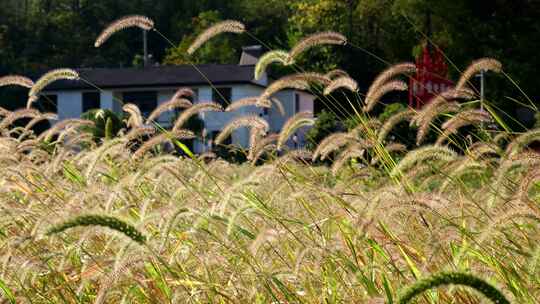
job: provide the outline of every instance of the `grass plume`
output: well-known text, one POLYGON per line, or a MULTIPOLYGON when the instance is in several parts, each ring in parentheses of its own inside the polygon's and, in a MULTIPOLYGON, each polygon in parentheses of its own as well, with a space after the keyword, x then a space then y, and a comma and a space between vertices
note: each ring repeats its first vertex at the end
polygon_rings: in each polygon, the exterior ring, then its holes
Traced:
POLYGON ((152 111, 146 121, 146 123, 148 123, 152 122, 157 119, 160 115, 168 111, 172 111, 179 108, 190 108, 193 104, 188 100, 184 98, 172 98, 172 99, 159 105, 154 111, 152 111))
MULTIPOLYGON (((235 111, 243 107, 252 106, 261 106, 258 102, 258 97, 247 97, 235 101, 230 104, 225 110, 226 112, 230 112, 235 111)), ((264 103, 264 107, 268 106, 264 103)))
POLYGON ((339 69, 335 69, 326 73, 324 76, 332 80, 343 77, 350 77, 348 73, 346 71, 339 69))
POLYGON ((347 76, 343 76, 332 80, 332 81, 325 89, 323 94, 325 95, 329 95, 336 90, 342 88, 344 88, 352 92, 357 92, 358 88, 358 86, 357 82, 353 79, 347 76))
POLYGON ((511 304, 500 291, 485 281, 471 274, 455 272, 442 272, 418 281, 402 291, 397 303, 400 304, 405 304, 410 302, 416 296, 430 289, 441 286, 448 285, 461 285, 469 287, 483 294, 486 298, 490 299, 493 303, 500 304, 511 304))
POLYGON ((197 103, 184 111, 181 114, 176 120, 173 127, 173 130, 177 130, 181 128, 192 116, 203 112, 214 111, 223 111, 222 106, 216 103, 212 102, 201 102, 197 103))
POLYGON ((456 85, 456 89, 460 89, 464 88, 471 78, 482 71, 491 71, 499 74, 502 70, 502 64, 498 60, 491 58, 483 58, 474 61, 467 69, 463 72, 461 77, 456 85))
POLYGON ((138 149, 133 153, 133 159, 140 159, 145 153, 149 151, 156 146, 167 142, 171 142, 174 140, 179 139, 181 140, 194 138, 195 136, 192 132, 188 130, 184 130, 180 129, 181 130, 176 130, 169 132, 165 132, 154 136, 148 140, 138 149))
POLYGON ((7 86, 12 86, 14 85, 23 87, 27 88, 31 88, 34 86, 34 82, 30 79, 24 76, 16 75, 6 75, 8 76, 4 76, 0 77, 0 87, 7 86))
POLYGON ((123 111, 129 114, 129 118, 127 122, 128 126, 133 128, 135 127, 139 127, 143 126, 144 122, 144 118, 143 118, 139 108, 137 105, 130 103, 126 103, 122 108, 123 111))
POLYGON ((244 24, 238 21, 230 20, 224 20, 226 21, 221 21, 202 32, 189 47, 187 52, 191 55, 197 51, 202 45, 212 38, 220 34, 228 32, 229 33, 235 33, 239 34, 245 32, 245 28, 244 24))
POLYGON ((142 29, 148 31, 154 28, 154 22, 149 18, 145 16, 137 15, 129 15, 116 20, 110 24, 100 33, 95 42, 93 46, 97 48, 101 46, 114 34, 127 28, 133 27, 137 27, 142 29))
POLYGON ((283 65, 289 65, 293 63, 288 61, 288 52, 281 50, 274 50, 266 53, 258 59, 254 72, 254 77, 256 80, 260 80, 266 71, 268 66, 274 63, 279 63, 283 65))
POLYGON ((295 61, 298 56, 302 53, 309 49, 322 45, 345 45, 347 42, 347 38, 341 34, 336 32, 323 32, 310 35, 300 40, 289 52, 288 60, 289 64, 295 61))
POLYGON ((292 116, 285 122, 279 135, 279 138, 277 142, 277 148, 280 149, 287 141, 292 134, 302 127, 311 126, 315 124, 315 120, 313 117, 313 112, 300 112, 292 116))
POLYGON ((68 229, 83 226, 98 226, 105 227, 120 232, 139 244, 144 244, 147 238, 132 225, 124 221, 114 217, 102 215, 90 214, 92 215, 84 215, 73 218, 51 227, 47 231, 47 235, 51 235, 61 233, 68 229))
POLYGON ((365 100, 365 105, 363 108, 363 112, 370 112, 377 104, 383 96, 393 91, 405 91, 409 88, 406 83, 402 81, 396 80, 397 81, 392 81, 380 86, 373 90, 368 91, 365 100))
POLYGON ((248 115, 244 116, 241 116, 232 120, 224 126, 219 134, 215 140, 215 144, 219 145, 229 137, 232 133, 235 130, 242 127, 247 127, 260 130, 264 133, 268 132, 269 128, 269 125, 267 121, 255 115, 248 115))
MULTIPOLYGON (((31 88, 28 94, 30 98, 34 97, 34 98, 38 96, 41 91, 48 85, 53 82, 60 80, 79 80, 79 75, 77 71, 70 69, 56 69, 51 71, 50 71, 45 74, 39 78, 31 88)), ((31 102, 27 106, 27 108, 30 108, 31 102)))

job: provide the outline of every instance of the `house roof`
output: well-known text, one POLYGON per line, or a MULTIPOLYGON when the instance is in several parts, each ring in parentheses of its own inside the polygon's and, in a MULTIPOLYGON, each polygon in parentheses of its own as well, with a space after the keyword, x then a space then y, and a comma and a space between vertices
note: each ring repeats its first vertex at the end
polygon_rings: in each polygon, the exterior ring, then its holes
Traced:
POLYGON ((77 70, 83 80, 63 80, 55 82, 46 87, 46 91, 72 90, 89 89, 94 88, 87 81, 102 89, 115 88, 156 87, 206 85, 210 82, 214 85, 247 83, 261 86, 261 84, 254 81, 254 66, 251 65, 245 66, 230 64, 208 64, 204 65, 197 65, 196 68, 190 65, 149 67, 141 68, 111 68, 79 69, 77 70))

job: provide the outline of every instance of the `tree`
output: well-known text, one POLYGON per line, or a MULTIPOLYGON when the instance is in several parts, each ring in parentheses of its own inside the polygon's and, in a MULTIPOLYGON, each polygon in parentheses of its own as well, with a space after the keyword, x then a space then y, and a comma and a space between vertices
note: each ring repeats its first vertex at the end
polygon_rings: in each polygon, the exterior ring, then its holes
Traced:
POLYGON ((340 130, 343 130, 344 128, 342 124, 339 120, 337 116, 331 112, 323 110, 318 116, 314 125, 306 134, 307 148, 313 150, 324 138, 333 133, 340 130))
MULTIPOLYGON (((304 36, 322 31, 338 31, 348 36, 348 46, 328 46, 313 48, 300 57, 296 67, 303 70, 324 72, 337 67, 344 69, 359 82, 361 92, 365 91, 376 75, 390 64, 414 60, 415 51, 427 39, 442 48, 449 60, 451 79, 457 80, 459 74, 472 60, 482 57, 495 57, 503 63, 506 75, 498 76, 487 74, 487 99, 510 125, 517 112, 516 103, 505 97, 511 96, 526 104, 536 103, 540 93, 536 73, 540 58, 536 53, 540 45, 540 5, 539 1, 513 0, 454 0, 298 0, 294 1, 276 0, 205 0, 193 1, 159 0, 114 1, 108 0, 3 0, 0 18, 0 75, 13 73, 37 76, 50 69, 61 67, 116 67, 133 65, 142 53, 142 35, 139 29, 128 29, 118 33, 101 48, 95 49, 92 44, 100 31, 112 21, 124 15, 145 14, 156 22, 156 27, 167 39, 154 32, 149 32, 149 51, 157 61, 169 64, 200 63, 237 63, 241 45, 262 44, 270 49, 289 49, 304 36), (211 24, 224 19, 236 19, 245 23, 249 33, 242 35, 221 35, 208 42, 192 57, 187 57, 185 51, 198 33, 211 24)), ((2 102, 12 103, 16 99, 2 88, 2 102)), ((347 105, 347 100, 342 98, 337 101, 347 105)))

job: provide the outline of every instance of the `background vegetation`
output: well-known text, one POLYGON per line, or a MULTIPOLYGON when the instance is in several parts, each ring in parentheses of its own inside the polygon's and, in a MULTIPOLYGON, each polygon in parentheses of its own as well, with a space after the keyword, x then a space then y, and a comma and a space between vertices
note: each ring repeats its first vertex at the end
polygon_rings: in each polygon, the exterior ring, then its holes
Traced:
MULTIPOLYGON (((198 32, 217 20, 233 19, 242 21, 259 41, 249 35, 220 37, 204 46, 191 61, 201 63, 237 63, 240 46, 262 42, 272 49, 287 49, 304 36, 320 31, 333 30, 346 34, 350 43, 358 47, 346 47, 331 53, 327 50, 316 51, 307 61, 298 63, 306 69, 325 71, 337 66, 346 70, 364 90, 375 75, 390 63, 412 60, 427 36, 443 49, 452 63, 450 69, 454 81, 459 74, 457 67, 467 66, 473 59, 483 57, 504 58, 505 70, 535 102, 540 95, 539 81, 535 74, 540 60, 536 53, 540 45, 540 3, 536 1, 518 0, 457 0, 453 1, 439 0, 234 0, 227 1, 215 0, 186 1, 168 0, 151 1, 147 0, 126 1, 103 0, 2 0, 0 19, 0 75, 12 73, 35 75, 55 67, 109 67, 138 65, 142 54, 142 39, 139 30, 120 33, 125 39, 115 39, 100 49, 88 48, 104 26, 119 16, 130 14, 144 14, 156 21, 156 26, 171 40, 178 43, 177 48, 170 48, 166 41, 154 34, 149 37, 150 52, 158 63, 181 64, 186 62, 185 50, 198 32)), ((512 96, 526 103, 526 98, 512 85, 500 77, 488 77, 488 98, 509 115, 516 116, 516 108, 505 96, 512 96)), ((18 99, 12 97, 14 93, 4 91, 0 98, 1 106, 12 108, 18 99)), ((529 121, 524 124, 530 128, 535 121, 529 121)))

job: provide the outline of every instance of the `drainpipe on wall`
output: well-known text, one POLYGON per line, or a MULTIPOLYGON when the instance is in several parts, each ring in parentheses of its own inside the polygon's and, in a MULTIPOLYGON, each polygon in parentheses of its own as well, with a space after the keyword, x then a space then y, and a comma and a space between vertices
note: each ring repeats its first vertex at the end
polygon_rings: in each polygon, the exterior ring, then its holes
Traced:
POLYGON ((143 60, 143 67, 147 67, 148 65, 148 52, 147 35, 147 31, 143 29, 143 51, 144 55, 143 60))

